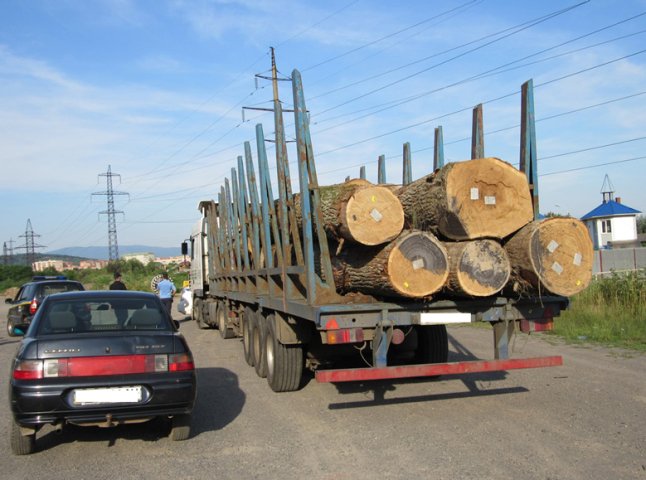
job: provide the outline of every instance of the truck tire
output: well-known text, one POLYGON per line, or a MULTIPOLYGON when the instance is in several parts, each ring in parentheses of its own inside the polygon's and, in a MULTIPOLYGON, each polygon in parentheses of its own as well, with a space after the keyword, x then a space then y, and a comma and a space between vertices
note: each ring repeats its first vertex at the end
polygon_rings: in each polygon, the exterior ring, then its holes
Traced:
POLYGON ((35 449, 35 433, 28 435, 22 435, 20 427, 16 422, 12 420, 11 433, 10 441, 12 453, 16 455, 27 455, 33 453, 35 449))
POLYGON ((253 357, 251 350, 251 326, 255 319, 257 313, 249 307, 246 307, 243 316, 241 324, 243 349, 245 360, 249 366, 254 366, 253 357))
POLYGON ((204 321, 204 301, 200 298, 195 298, 194 303, 193 310, 192 314, 197 324, 199 329, 207 329, 211 327, 204 321))
POLYGON ((430 326, 416 326, 417 340, 417 347, 414 359, 416 364, 437 363, 446 363, 448 359, 448 339, 446 325, 432 325, 430 326))
POLYGON ((234 333, 232 329, 227 326, 227 322, 228 310, 226 307, 224 302, 218 300, 216 308, 216 316, 217 326, 219 330, 220 336, 224 339, 234 338, 234 333))
POLYGON ((265 352, 266 350, 265 339, 268 320, 262 313, 258 312, 255 316, 255 320, 253 323, 253 327, 250 332, 252 346, 251 351, 253 354, 254 369, 259 377, 264 378, 267 376, 267 364, 265 352))
POLYGON ((300 345, 283 345, 278 341, 274 315, 269 315, 266 320, 265 352, 265 356, 267 368, 267 380, 270 387, 274 392, 285 392, 298 390, 301 384, 303 368, 303 347, 300 345))

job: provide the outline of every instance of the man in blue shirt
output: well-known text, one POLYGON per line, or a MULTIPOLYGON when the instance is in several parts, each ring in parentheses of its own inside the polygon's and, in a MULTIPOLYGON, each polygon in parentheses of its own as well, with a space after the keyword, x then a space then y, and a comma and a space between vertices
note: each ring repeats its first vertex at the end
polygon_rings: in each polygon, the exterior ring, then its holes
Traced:
POLYGON ((159 296, 161 301, 170 317, 171 311, 173 296, 176 292, 176 288, 173 282, 169 280, 167 272, 162 274, 163 279, 158 283, 157 287, 159 296))

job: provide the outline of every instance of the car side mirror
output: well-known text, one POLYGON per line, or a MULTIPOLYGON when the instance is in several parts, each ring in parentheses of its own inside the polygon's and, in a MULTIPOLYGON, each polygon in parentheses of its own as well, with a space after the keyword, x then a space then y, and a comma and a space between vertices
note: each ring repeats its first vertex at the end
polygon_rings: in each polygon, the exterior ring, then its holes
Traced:
POLYGON ((180 322, 177 320, 173 320, 173 323, 176 329, 179 330, 180 326, 180 322))
POLYGON ((187 255, 188 253, 188 246, 187 242, 182 242, 181 245, 181 254, 183 255, 187 255))
POLYGON ((11 298, 5 298, 5 302, 6 304, 10 304, 13 303, 13 299, 11 298))
POLYGON ((22 327, 14 326, 13 330, 13 334, 16 336, 24 336, 26 331, 21 328, 22 327))

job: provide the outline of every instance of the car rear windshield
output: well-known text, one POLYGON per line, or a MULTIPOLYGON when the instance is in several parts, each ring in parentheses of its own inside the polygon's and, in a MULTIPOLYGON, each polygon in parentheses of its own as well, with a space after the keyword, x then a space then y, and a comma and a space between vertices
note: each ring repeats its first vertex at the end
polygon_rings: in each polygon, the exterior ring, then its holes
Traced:
POLYGON ((44 297, 52 294, 72 291, 76 291, 83 290, 82 285, 77 283, 59 283, 55 284, 46 284, 41 286, 39 293, 39 297, 44 297))
POLYGON ((162 311, 158 302, 153 299, 117 299, 86 298, 82 299, 50 300, 41 314, 37 330, 38 335, 45 335, 78 332, 106 332, 138 330, 170 331, 172 327, 166 316, 162 311))

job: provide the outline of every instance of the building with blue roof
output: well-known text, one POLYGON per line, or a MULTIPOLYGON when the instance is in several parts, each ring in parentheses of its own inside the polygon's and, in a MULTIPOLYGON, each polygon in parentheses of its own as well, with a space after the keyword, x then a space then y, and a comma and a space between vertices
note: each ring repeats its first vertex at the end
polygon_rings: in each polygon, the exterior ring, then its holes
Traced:
POLYGON ((637 231, 637 217, 641 212, 621 203, 621 197, 615 198, 608 176, 606 175, 602 189, 603 203, 585 215, 581 219, 586 225, 590 234, 595 249, 606 248, 619 244, 626 244, 626 246, 639 246, 637 231))

